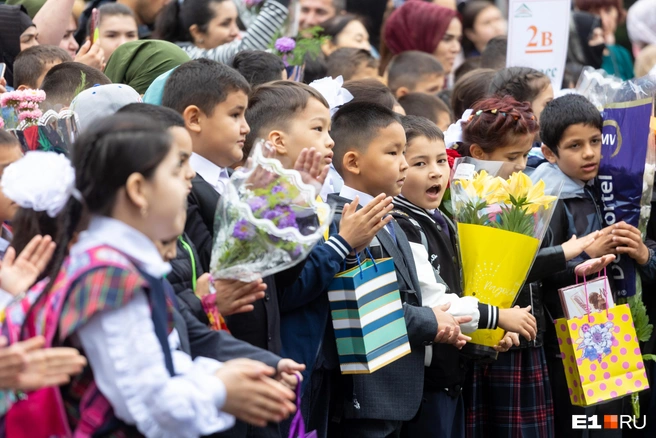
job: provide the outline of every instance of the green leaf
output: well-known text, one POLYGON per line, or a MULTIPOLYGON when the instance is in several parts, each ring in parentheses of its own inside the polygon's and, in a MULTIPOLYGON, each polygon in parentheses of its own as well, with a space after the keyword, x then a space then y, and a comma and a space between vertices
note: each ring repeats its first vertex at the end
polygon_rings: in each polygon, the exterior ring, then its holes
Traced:
POLYGON ((643 356, 642 354, 643 361, 656 361, 656 354, 644 354, 643 356))
POLYGON ((75 89, 74 93, 74 97, 86 89, 87 82, 86 79, 86 74, 85 72, 81 72, 81 81, 77 88, 75 89))
POLYGON ((639 275, 636 280, 636 293, 634 296, 627 298, 636 331, 636 334, 640 342, 647 342, 651 337, 653 330, 653 325, 649 323, 649 317, 647 314, 647 310, 642 299, 642 286, 639 275))

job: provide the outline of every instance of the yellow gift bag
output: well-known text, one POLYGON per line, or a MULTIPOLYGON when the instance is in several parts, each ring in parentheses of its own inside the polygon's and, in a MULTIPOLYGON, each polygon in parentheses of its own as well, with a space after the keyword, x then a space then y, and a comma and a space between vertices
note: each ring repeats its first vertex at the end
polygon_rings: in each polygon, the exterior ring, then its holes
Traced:
POLYGON ((589 406, 648 389, 648 382, 640 349, 629 306, 624 304, 596 313, 589 314, 579 318, 568 319, 563 318, 556 321, 556 330, 572 404, 578 406, 589 406))

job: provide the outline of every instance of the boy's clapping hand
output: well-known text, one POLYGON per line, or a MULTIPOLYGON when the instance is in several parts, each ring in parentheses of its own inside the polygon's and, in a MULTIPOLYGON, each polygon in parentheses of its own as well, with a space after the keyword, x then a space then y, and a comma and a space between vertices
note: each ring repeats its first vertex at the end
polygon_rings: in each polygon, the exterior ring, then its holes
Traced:
MULTIPOLYGON (((295 164, 294 169, 305 174, 310 176, 313 182, 317 182, 321 185, 323 185, 329 172, 330 166, 325 164, 325 160, 321 153, 315 150, 315 148, 307 149, 308 148, 302 150, 295 164)), ((307 183, 309 181, 303 181, 307 183)))
POLYGON ((584 237, 579 238, 575 235, 568 241, 562 244, 562 248, 567 261, 571 260, 577 257, 585 251, 589 246, 593 244, 596 239, 599 235, 599 231, 592 233, 584 237))
POLYGON ((518 305, 511 309, 499 309, 499 321, 498 326, 506 331, 511 332, 518 333, 528 340, 530 341, 536 338, 537 334, 537 323, 535 317, 530 313, 531 305, 521 309, 518 305))
POLYGON ((54 252, 56 244, 52 240, 50 236, 43 237, 38 234, 27 244, 21 253, 16 258, 16 253, 14 247, 9 247, 2 262, 0 269, 0 287, 12 295, 16 296, 21 293, 25 292, 35 283, 39 276, 46 268, 54 252))
POLYGON ((279 422, 289 417, 296 409, 294 401, 296 397, 294 392, 280 383, 270 378, 275 375, 276 370, 262 363, 247 359, 236 359, 225 363, 215 374, 224 384, 226 388, 226 399, 222 411, 231 414, 243 421, 259 427, 265 427, 268 422, 279 422))
POLYGON ((250 283, 246 283, 235 280, 218 280, 213 283, 216 290, 216 305, 218 310, 221 315, 226 316, 253 311, 254 307, 252 303, 265 297, 265 291, 267 287, 261 279, 250 283))
POLYGON ((392 220, 391 216, 385 217, 394 207, 392 203, 393 197, 388 197, 384 194, 380 194, 364 207, 357 211, 359 200, 358 196, 350 203, 344 205, 340 225, 339 235, 358 253, 368 246, 378 232, 392 220))
POLYGON ((650 251, 644 243, 640 231, 636 228, 624 222, 620 222, 611 227, 610 234, 612 241, 616 246, 616 254, 626 254, 637 262, 638 264, 642 265, 646 264, 649 260, 650 251))
POLYGON ((594 242, 586 248, 585 253, 591 258, 598 258, 608 254, 616 254, 615 248, 617 245, 617 243, 613 241, 613 237, 610 232, 611 227, 607 227, 597 232, 597 235, 594 242))
POLYGON ((455 317, 446 311, 451 307, 451 303, 446 303, 446 304, 432 308, 438 324, 438 332, 433 342, 440 343, 445 343, 454 345, 456 348, 461 349, 471 338, 461 333, 460 328, 460 324, 470 322, 473 318, 470 316, 461 316, 455 317))

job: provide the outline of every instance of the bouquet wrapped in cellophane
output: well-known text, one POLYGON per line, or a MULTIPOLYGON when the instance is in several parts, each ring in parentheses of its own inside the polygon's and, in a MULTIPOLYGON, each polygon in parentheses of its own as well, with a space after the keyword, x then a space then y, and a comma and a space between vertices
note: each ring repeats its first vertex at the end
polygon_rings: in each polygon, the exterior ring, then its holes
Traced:
MULTIPOLYGON (((509 309, 513 304, 525 281, 549 224, 561 187, 545 194, 545 183, 541 181, 534 185, 524 172, 513 172, 514 164, 508 163, 481 161, 470 158, 460 158, 455 161, 455 171, 451 186, 451 194, 455 220, 457 224, 457 236, 463 283, 463 295, 477 297, 481 302, 509 309)), ((480 329, 473 333, 469 351, 486 355, 494 352, 485 348, 497 345, 504 335, 503 329, 491 330, 480 329)))
POLYGON ((324 236, 332 220, 334 209, 317 198, 320 187, 310 176, 295 170, 285 169, 275 157, 273 149, 261 140, 257 140, 246 165, 233 173, 217 207, 215 218, 215 240, 212 253, 211 272, 214 279, 232 279, 248 282, 286 270, 304 260, 317 242, 324 236))

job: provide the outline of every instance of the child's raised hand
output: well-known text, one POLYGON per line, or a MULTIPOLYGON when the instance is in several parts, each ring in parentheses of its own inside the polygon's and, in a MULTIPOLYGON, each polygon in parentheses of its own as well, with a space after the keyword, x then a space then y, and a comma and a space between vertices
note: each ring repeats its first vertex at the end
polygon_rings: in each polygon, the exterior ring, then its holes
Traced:
POLYGON ((50 260, 55 249, 56 245, 48 235, 44 237, 37 235, 29 242, 17 258, 14 247, 9 247, 2 262, 0 270, 0 286, 6 291, 15 296, 26 291, 35 283, 39 276, 45 269, 50 260))
POLYGON ((393 198, 380 194, 364 207, 358 210, 359 198, 357 197, 351 203, 344 206, 340 223, 340 228, 339 235, 354 249, 356 253, 360 252, 370 244, 376 234, 392 220, 391 216, 386 217, 393 208, 392 202, 393 198))
POLYGON ((575 235, 568 241, 562 244, 562 248, 567 261, 571 260, 577 257, 585 251, 595 240, 598 236, 600 232, 594 232, 582 238, 579 238, 575 235))
POLYGON ((518 305, 511 309, 499 309, 499 321, 498 326, 503 329, 509 332, 513 332, 521 334, 525 338, 530 341, 536 338, 537 334, 537 323, 535 317, 530 313, 531 305, 521 309, 518 305))
POLYGON ((615 247, 618 245, 613 240, 610 230, 611 227, 607 227, 597 232, 597 235, 594 242, 585 249, 585 253, 591 258, 598 258, 610 254, 616 254, 615 247))
POLYGON ((323 185, 329 172, 330 166, 325 164, 324 158, 321 153, 317 151, 313 148, 309 149, 305 148, 301 152, 295 164, 294 169, 306 175, 309 175, 313 181, 323 185))
POLYGON ((620 222, 612 226, 610 233, 612 240, 616 246, 616 252, 619 254, 627 254, 639 264, 642 265, 646 264, 649 260, 650 251, 644 243, 640 231, 636 228, 624 222, 620 222))
POLYGON ((506 352, 513 346, 519 346, 520 344, 519 334, 512 332, 506 332, 503 338, 498 345, 493 347, 494 350, 498 352, 506 352))
POLYGON ((267 285, 260 279, 250 283, 245 283, 235 280, 218 280, 213 283, 216 290, 216 303, 217 309, 221 315, 226 316, 253 311, 254 309, 253 303, 258 300, 264 298, 267 285))
POLYGON ((574 268, 575 275, 583 277, 599 272, 606 267, 616 259, 615 255, 609 254, 611 255, 606 255, 599 258, 590 259, 585 262, 578 265, 574 268))
POLYGON ((295 393, 280 383, 270 378, 275 374, 275 369, 259 362, 247 359, 238 359, 226 362, 215 374, 224 384, 226 388, 226 400, 222 410, 227 413, 231 414, 241 420, 259 427, 265 427, 268 422, 279 422, 289 417, 295 410, 295 393))

